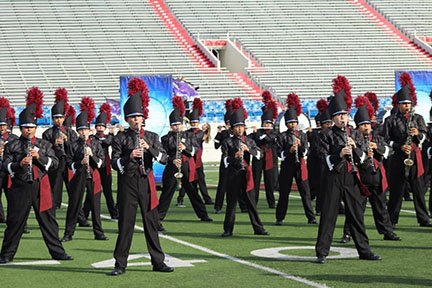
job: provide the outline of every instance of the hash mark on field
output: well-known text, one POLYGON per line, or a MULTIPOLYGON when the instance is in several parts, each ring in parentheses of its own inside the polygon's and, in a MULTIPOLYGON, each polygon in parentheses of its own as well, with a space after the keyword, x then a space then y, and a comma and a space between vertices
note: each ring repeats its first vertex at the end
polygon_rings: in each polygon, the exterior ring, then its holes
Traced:
MULTIPOLYGON (((328 287, 327 285, 311 281, 307 279, 289 274, 285 273, 269 267, 254 263, 235 257, 225 254, 216 251, 205 247, 188 242, 184 241, 168 235, 159 234, 159 237, 166 239, 185 246, 190 247, 203 252, 241 264, 247 266, 260 270, 283 277, 284 278, 302 283, 309 286, 314 287, 321 288, 328 287)), ((116 221, 105 215, 101 215, 101 219, 102 218, 112 221, 116 221)), ((143 232, 144 230, 142 227, 135 225, 135 229, 143 232)))

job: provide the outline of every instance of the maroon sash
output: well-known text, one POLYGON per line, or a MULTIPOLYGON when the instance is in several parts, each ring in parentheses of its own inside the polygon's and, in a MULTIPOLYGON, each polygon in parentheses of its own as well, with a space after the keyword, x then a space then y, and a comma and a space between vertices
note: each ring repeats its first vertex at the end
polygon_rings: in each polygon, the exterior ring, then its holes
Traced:
POLYGON ((151 169, 147 175, 149 185, 150 195, 150 210, 152 210, 158 206, 159 202, 158 198, 157 193, 154 175, 152 170, 151 169))
MULTIPOLYGON (((93 182, 93 193, 94 195, 99 193, 102 191, 101 178, 98 169, 93 169, 89 164, 88 166, 89 172, 91 173, 93 182)), ((91 147, 91 139, 89 138, 86 143, 88 145, 91 147)))

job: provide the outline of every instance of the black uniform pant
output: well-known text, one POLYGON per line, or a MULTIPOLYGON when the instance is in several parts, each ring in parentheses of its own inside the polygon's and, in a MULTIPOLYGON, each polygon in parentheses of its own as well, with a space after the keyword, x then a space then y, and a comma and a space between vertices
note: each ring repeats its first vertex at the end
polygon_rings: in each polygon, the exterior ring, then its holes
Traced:
POLYGON ((55 206, 55 210, 56 209, 61 207, 62 200, 63 184, 64 181, 66 183, 66 187, 68 187, 68 170, 66 166, 66 161, 65 157, 60 157, 59 160, 59 164, 57 169, 53 170, 48 173, 49 178, 51 187, 51 191, 53 196, 53 205, 55 206))
POLYGON ((316 157, 308 157, 307 161, 308 177, 309 184, 310 188, 311 200, 316 199, 315 209, 318 214, 321 208, 320 209, 321 203, 321 193, 323 189, 322 182, 322 176, 324 172, 325 167, 322 162, 320 158, 316 157))
POLYGON ((0 182, 0 220, 3 221, 7 218, 6 217, 4 210, 3 204, 1 199, 2 195, 1 195, 3 190, 6 198, 7 200, 8 194, 8 180, 9 176, 5 174, 1 173, 0 182))
POLYGON ((276 220, 280 221, 285 219, 287 212, 289 200, 289 194, 290 194, 293 181, 295 179, 301 198, 306 217, 310 221, 314 220, 315 218, 311 203, 310 193, 308 181, 301 181, 301 171, 300 166, 294 163, 282 162, 281 170, 279 177, 279 197, 278 204, 276 208, 276 220))
POLYGON ((6 257, 13 259, 17 251, 30 211, 32 206, 37 220, 39 224, 42 236, 51 256, 55 257, 64 254, 65 251, 59 239, 59 231, 58 224, 55 218, 53 208, 43 212, 39 212, 40 197, 39 196, 39 181, 36 181, 31 184, 20 182, 19 186, 12 186, 8 196, 7 219, 7 226, 4 234, 2 247, 0 255, 2 257, 6 257))
POLYGON ((277 163, 274 163, 273 168, 269 170, 265 170, 265 161, 261 159, 257 161, 255 157, 252 161, 252 168, 254 180, 254 192, 255 202, 257 205, 259 198, 260 187, 261 181, 261 177, 264 173, 264 183, 267 203, 269 207, 274 208, 275 204, 275 200, 274 193, 276 184, 275 181, 275 174, 277 171, 277 163))
MULTIPOLYGON (((368 189, 371 194, 368 199, 372 209, 375 226, 379 234, 383 235, 392 233, 393 229, 389 214, 387 209, 386 202, 386 197, 385 193, 382 193, 382 187, 370 186, 369 185, 368 189)), ((350 235, 350 230, 349 223, 346 217, 344 227, 344 234, 350 235)), ((367 202, 367 198, 365 198, 363 204, 363 211, 365 211, 367 202)))
POLYGON ((219 169, 219 176, 214 206, 215 210, 222 210, 223 204, 224 204, 224 200, 226 189, 226 170, 224 162, 222 157, 220 162, 219 169))
MULTIPOLYGON (((168 163, 163 173, 162 178, 162 192, 160 196, 158 210, 159 215, 159 219, 162 220, 166 217, 171 202, 177 187, 177 180, 174 175, 178 170, 173 163, 168 163)), ((205 205, 202 199, 199 195, 196 187, 193 182, 189 182, 189 170, 188 163, 184 162, 181 167, 181 169, 183 176, 181 179, 182 187, 184 187, 185 191, 189 198, 192 206, 198 218, 202 219, 208 218, 208 216, 205 205)))
POLYGON ((161 247, 157 230, 159 221, 157 209, 150 210, 150 204, 149 189, 147 177, 136 176, 132 177, 126 176, 119 176, 119 183, 121 183, 121 187, 118 192, 118 205, 119 213, 118 228, 119 232, 114 252, 114 257, 116 260, 115 267, 120 268, 126 268, 134 231, 134 227, 136 220, 136 214, 138 206, 140 207, 144 230, 145 237, 148 251, 151 257, 151 261, 153 265, 160 265, 164 260, 164 254, 161 247))
POLYGON ((350 173, 346 172, 339 173, 326 171, 325 175, 327 188, 325 189, 325 193, 322 198, 322 207, 316 246, 316 256, 328 256, 332 241, 341 200, 344 202, 346 216, 348 220, 353 225, 350 225, 350 231, 354 241, 357 250, 360 256, 370 254, 371 252, 367 235, 365 231, 363 209, 364 198, 361 194, 354 175, 350 173))
POLYGON ((259 217, 257 210, 253 193, 245 191, 246 187, 246 173, 244 170, 240 171, 228 168, 227 171, 228 174, 227 179, 228 183, 230 183, 227 187, 227 204, 224 223, 224 231, 232 233, 234 228, 236 207, 238 199, 242 196, 245 202, 253 229, 256 232, 260 232, 264 230, 263 225, 259 217))
POLYGON ((398 154, 394 154, 390 166, 390 175, 389 179, 390 195, 388 205, 388 209, 391 222, 395 224, 398 224, 399 214, 401 209, 403 196, 405 192, 406 186, 409 182, 413 196, 414 207, 416 212, 417 220, 418 224, 429 223, 429 218, 425 201, 425 195, 423 177, 417 177, 417 164, 415 163, 410 169, 408 178, 405 177, 405 166, 402 161, 406 158, 406 155, 398 154))
MULTIPOLYGON (((206 184, 203 166, 200 167, 196 169, 198 177, 198 181, 194 182, 195 188, 196 189, 200 191, 202 196, 205 203, 205 204, 209 204, 213 203, 212 199, 208 193, 207 185, 206 184)), ((177 202, 179 203, 183 202, 184 197, 186 193, 184 188, 182 187, 179 192, 179 196, 177 198, 177 202)))
MULTIPOLYGON (((112 188, 112 175, 107 173, 106 168, 103 168, 98 170, 100 174, 102 187, 104 196, 106 200, 106 204, 111 218, 117 218, 118 216, 118 211, 115 204, 113 197, 112 188)), ((86 219, 87 218, 88 218, 90 210, 90 197, 87 195, 84 203, 83 210, 86 219)))
POLYGON ((68 207, 66 217, 65 231, 64 236, 73 236, 80 212, 82 208, 84 194, 85 190, 90 203, 90 208, 92 220, 92 226, 94 234, 96 237, 104 235, 104 232, 102 228, 100 213, 100 205, 101 193, 94 194, 93 181, 92 179, 86 179, 83 183, 81 188, 76 189, 75 193, 70 193, 69 198, 68 207))

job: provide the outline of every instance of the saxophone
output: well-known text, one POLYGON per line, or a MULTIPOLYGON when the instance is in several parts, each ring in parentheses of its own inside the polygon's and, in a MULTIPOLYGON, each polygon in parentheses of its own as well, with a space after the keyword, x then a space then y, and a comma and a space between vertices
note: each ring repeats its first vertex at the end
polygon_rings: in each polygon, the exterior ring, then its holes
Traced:
MULTIPOLYGON (((413 136, 409 134, 409 130, 412 128, 414 128, 413 117, 414 119, 414 110, 412 107, 409 113, 410 113, 409 121, 408 119, 407 124, 407 131, 408 135, 405 142, 405 145, 411 146, 413 142, 413 136)), ((407 155, 406 159, 404 159, 404 163, 405 167, 408 171, 409 174, 409 168, 414 165, 414 162, 412 158, 411 157, 411 153, 410 151, 407 155)))
MULTIPOLYGON (((296 164, 300 164, 299 156, 298 151, 298 147, 299 149, 298 145, 295 151, 295 162, 296 164)), ((295 144, 297 139, 295 135, 295 131, 294 130, 292 131, 291 132, 293 144, 294 146, 295 144)))

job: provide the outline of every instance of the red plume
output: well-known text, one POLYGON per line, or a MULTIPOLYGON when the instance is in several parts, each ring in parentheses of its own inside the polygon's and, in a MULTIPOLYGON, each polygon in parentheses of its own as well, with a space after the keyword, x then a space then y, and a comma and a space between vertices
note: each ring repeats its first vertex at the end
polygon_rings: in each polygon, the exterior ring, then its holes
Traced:
POLYGON ((366 97, 367 97, 372 106, 376 113, 379 107, 379 102, 376 93, 372 92, 367 92, 363 95, 366 97))
POLYGON ((233 98, 231 103, 233 111, 241 108, 242 110, 243 108, 243 114, 245 119, 249 118, 248 117, 248 114, 246 110, 244 108, 243 102, 240 98, 236 97, 238 98, 233 98))
POLYGON ((267 103, 274 100, 273 99, 271 92, 270 94, 270 91, 266 90, 264 92, 263 90, 262 96, 262 100, 265 105, 267 103))
POLYGON ((75 106, 70 105, 68 110, 65 116, 65 118, 70 117, 71 117, 72 121, 71 121, 74 126, 76 122, 76 111, 74 107, 75 106))
POLYGON ((57 88, 54 94, 55 94, 55 103, 57 103, 61 101, 62 100, 64 100, 64 113, 66 114, 69 108, 68 99, 68 92, 65 88, 61 87, 57 88))
POLYGON ((34 116, 37 118, 42 118, 43 116, 43 107, 42 109, 43 103, 43 97, 44 97, 43 93, 39 88, 34 86, 34 87, 29 88, 27 91, 26 105, 28 106, 32 104, 35 104, 35 111, 34 116))
POLYGON ((175 96, 172 98, 173 108, 176 109, 178 108, 180 111, 180 113, 183 117, 185 113, 185 107, 183 99, 181 96, 175 96))
POLYGON ((409 85, 410 94, 411 96, 412 106, 416 106, 417 105, 417 101, 416 90, 413 83, 411 76, 408 72, 403 72, 400 76, 399 80, 400 80, 401 87, 403 87, 407 85, 409 85))
POLYGON ((352 88, 348 80, 345 76, 339 75, 337 77, 333 79, 333 92, 335 95, 343 89, 344 89, 346 95, 345 97, 345 101, 347 105, 347 109, 350 110, 352 106, 352 101, 351 88, 352 88))
POLYGON ((198 109, 198 116, 200 117, 203 113, 203 101, 199 98, 195 98, 193 102, 192 107, 194 110, 197 109, 198 109))
POLYGON ((15 112, 16 112, 14 108, 10 106, 7 108, 6 117, 10 119, 11 119, 11 126, 15 126, 16 124, 16 119, 15 112))
POLYGON ((0 108, 6 107, 10 107, 10 103, 8 99, 5 97, 1 97, 0 100, 0 108))
POLYGON ((364 96, 358 96, 355 100, 355 106, 357 109, 361 107, 362 106, 366 106, 367 112, 368 110, 368 114, 371 120, 375 112, 373 107, 368 98, 364 96))
POLYGON ((324 112, 328 107, 328 103, 326 99, 321 99, 317 101, 316 106, 319 112, 320 113, 324 112))
POLYGON ((111 111, 111 106, 107 103, 105 103, 100 106, 99 113, 101 113, 105 112, 107 116, 106 121, 106 123, 110 123, 111 121, 111 116, 112 118, 111 111))
POLYGON ((265 102, 266 111, 267 110, 272 109, 272 114, 273 120, 277 118, 278 114, 277 105, 276 101, 267 101, 269 102, 265 102))
POLYGON ((231 111, 232 109, 232 99, 227 99, 225 102, 225 107, 226 111, 231 111))
POLYGON ((299 116, 300 115, 302 110, 302 106, 299 98, 297 94, 293 93, 289 93, 287 97, 287 103, 286 101, 287 107, 288 109, 292 107, 295 107, 297 116, 299 116))
POLYGON ((95 104, 93 99, 89 97, 83 97, 81 100, 80 107, 80 111, 82 112, 85 110, 87 110, 88 116, 88 123, 91 123, 95 117, 95 113, 94 108, 95 110, 95 104))

